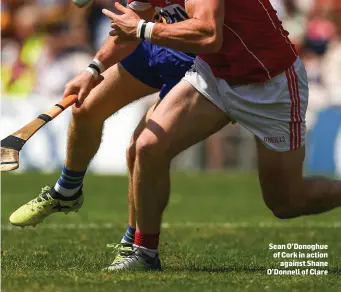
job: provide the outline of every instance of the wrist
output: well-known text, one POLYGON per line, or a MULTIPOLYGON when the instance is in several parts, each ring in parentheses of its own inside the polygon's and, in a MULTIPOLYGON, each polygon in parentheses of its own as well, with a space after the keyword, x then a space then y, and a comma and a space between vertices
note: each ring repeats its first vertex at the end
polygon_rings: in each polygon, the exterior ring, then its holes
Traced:
POLYGON ((136 37, 140 39, 145 40, 151 41, 152 37, 152 34, 155 23, 151 22, 148 22, 142 19, 141 19, 138 24, 137 26, 136 33, 136 37))
POLYGON ((99 60, 95 58, 89 65, 86 69, 87 72, 91 73, 96 80, 100 77, 98 76, 105 71, 105 67, 103 63, 99 60))
POLYGON ((95 58, 94 58, 91 64, 92 64, 98 67, 100 71, 100 75, 101 74, 105 71, 105 66, 99 59, 95 58))

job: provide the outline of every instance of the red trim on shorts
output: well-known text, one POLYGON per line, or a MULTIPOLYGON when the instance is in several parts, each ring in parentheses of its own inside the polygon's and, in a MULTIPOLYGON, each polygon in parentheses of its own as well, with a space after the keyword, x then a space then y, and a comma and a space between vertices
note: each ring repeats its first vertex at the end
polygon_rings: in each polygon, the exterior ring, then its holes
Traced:
POLYGON ((293 67, 290 67, 289 70, 290 75, 291 79, 291 90, 293 95, 294 107, 294 118, 295 116, 294 123, 294 146, 293 150, 297 149, 298 147, 298 135, 299 137, 297 125, 298 120, 297 109, 297 98, 296 94, 294 76, 293 71, 294 71, 293 67))
POLYGON ((294 97, 292 89, 292 83, 289 69, 285 71, 285 72, 288 84, 288 87, 291 104, 290 121, 290 151, 294 150, 295 145, 294 144, 294 116, 295 110, 294 105, 295 107, 294 97))
POLYGON ((290 150, 295 150, 300 148, 302 139, 301 128, 302 119, 300 109, 301 108, 300 103, 300 98, 298 81, 298 77, 294 67, 294 65, 285 71, 287 80, 288 82, 288 86, 291 104, 291 110, 290 133, 290 150))
POLYGON ((300 98, 298 81, 298 77, 296 72, 294 68, 292 68, 292 70, 294 78, 295 91, 297 102, 297 113, 298 121, 297 125, 298 131, 298 147, 296 148, 300 148, 301 146, 301 139, 302 141, 301 134, 301 127, 302 119, 300 109, 301 109, 300 102, 300 98))

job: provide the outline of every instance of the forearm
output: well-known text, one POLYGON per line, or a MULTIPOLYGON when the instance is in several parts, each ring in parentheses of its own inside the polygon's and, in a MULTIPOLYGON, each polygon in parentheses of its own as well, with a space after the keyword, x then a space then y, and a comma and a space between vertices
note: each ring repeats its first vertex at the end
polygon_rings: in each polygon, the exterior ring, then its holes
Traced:
MULTIPOLYGON (((140 42, 140 40, 136 40, 135 42, 124 43, 120 43, 116 41, 117 37, 108 36, 108 37, 96 55, 95 58, 101 61, 104 65, 106 69, 110 67, 119 62, 133 52, 140 42)), ((154 13, 154 9, 151 8, 144 11, 137 12, 140 17, 149 20, 153 18, 154 13)), ((114 1, 117 2, 125 2, 123 1, 114 1)))
POLYGON ((186 52, 203 53, 210 53, 219 51, 222 43, 221 37, 217 35, 215 27, 197 19, 191 19, 172 24, 163 24, 159 23, 155 24, 152 34, 151 42, 158 45, 167 47, 186 52))
POLYGON ((111 27, 114 29, 110 34, 116 36, 124 42, 130 41, 136 39, 146 39, 154 44, 179 50, 186 52, 203 53, 213 53, 219 51, 223 42, 224 14, 224 0, 194 0, 190 1, 185 1, 185 6, 186 12, 182 11, 182 14, 187 14, 188 19, 173 24, 147 23, 143 15, 139 15, 132 11, 116 3, 115 6, 123 15, 118 15, 104 8, 103 13, 111 19, 112 23, 111 27))
POLYGON ((116 38, 117 37, 113 37, 109 36, 105 41, 104 43, 97 53, 95 57, 97 59, 101 61, 106 69, 114 65, 119 62, 133 52, 138 45, 139 41, 128 43, 119 43, 115 42, 116 38))

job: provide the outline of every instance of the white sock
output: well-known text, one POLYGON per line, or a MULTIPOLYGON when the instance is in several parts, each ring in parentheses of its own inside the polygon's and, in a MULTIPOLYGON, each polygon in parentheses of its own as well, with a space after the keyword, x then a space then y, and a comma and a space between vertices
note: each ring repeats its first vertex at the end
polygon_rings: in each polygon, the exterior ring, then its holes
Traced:
POLYGON ((64 166, 61 174, 57 182, 54 187, 54 190, 58 193, 65 197, 70 197, 76 194, 81 188, 83 184, 84 177, 86 173, 86 170, 81 172, 69 170, 64 166))
POLYGON ((137 253, 140 251, 144 254, 145 254, 150 257, 153 258, 157 255, 158 251, 157 249, 150 249, 140 246, 134 244, 133 247, 135 251, 136 249, 137 253))
POLYGON ((73 189, 67 189, 63 187, 57 182, 54 187, 55 191, 62 195, 62 196, 67 197, 72 197, 74 195, 80 190, 81 186, 77 187, 73 189))

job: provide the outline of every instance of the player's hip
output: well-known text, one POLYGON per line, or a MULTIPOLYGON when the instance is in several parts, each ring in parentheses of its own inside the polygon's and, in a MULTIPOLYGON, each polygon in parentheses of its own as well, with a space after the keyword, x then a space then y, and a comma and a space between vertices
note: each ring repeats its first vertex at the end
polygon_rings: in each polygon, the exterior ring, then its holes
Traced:
POLYGON ((194 69, 187 73, 184 79, 189 82, 199 91, 233 119, 249 130, 261 139, 268 148, 278 151, 285 151, 297 149, 304 145, 305 125, 305 117, 308 101, 308 85, 306 71, 299 57, 292 66, 285 71, 264 83, 257 83, 238 86, 229 84, 226 80, 215 78, 207 63, 198 58, 195 62, 194 69))

